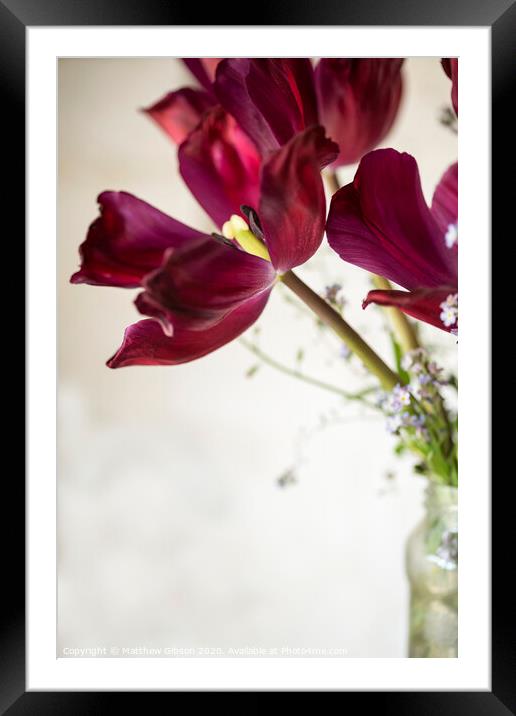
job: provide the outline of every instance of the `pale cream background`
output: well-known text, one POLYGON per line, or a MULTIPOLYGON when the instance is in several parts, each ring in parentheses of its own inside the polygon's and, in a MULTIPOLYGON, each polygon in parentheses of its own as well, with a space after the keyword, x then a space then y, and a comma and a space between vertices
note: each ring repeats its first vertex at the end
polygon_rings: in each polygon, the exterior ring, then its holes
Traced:
MULTIPOLYGON (((198 362, 178 367, 107 369, 104 362, 119 345, 125 326, 139 317, 132 303, 135 291, 69 285, 68 280, 78 263, 77 249, 96 213, 96 194, 105 189, 125 189, 198 229, 211 230, 210 222, 178 178, 174 146, 139 110, 174 88, 194 81, 178 61, 171 59, 66 59, 59 62, 59 533, 58 654, 69 647, 277 647, 338 649, 350 656, 404 656, 407 633, 407 587, 403 570, 403 544, 421 513, 422 485, 392 454, 393 442, 380 419, 329 394, 263 367, 250 380, 244 374, 256 361, 237 341, 198 362), (277 477, 294 465, 298 483, 283 489, 277 486, 277 477)), ((439 110, 449 102, 449 83, 436 59, 410 59, 405 64, 406 94, 398 121, 384 144, 416 155, 428 200, 441 173, 456 157, 456 137, 438 123, 439 110)), ((261 321, 260 343, 273 355, 293 367, 298 347, 306 349, 306 371, 353 391, 363 385, 362 369, 355 362, 348 366, 338 357, 338 346, 329 335, 321 338, 311 321, 276 291, 261 321)), ((317 291, 336 280, 343 283, 348 301, 348 318, 390 359, 380 313, 373 307, 362 313, 360 303, 368 288, 368 277, 324 248, 300 273, 317 291)), ((454 365, 455 339, 428 327, 424 336, 440 347, 442 362, 454 365)), ((352 179, 354 167, 341 171, 342 182, 352 179)))

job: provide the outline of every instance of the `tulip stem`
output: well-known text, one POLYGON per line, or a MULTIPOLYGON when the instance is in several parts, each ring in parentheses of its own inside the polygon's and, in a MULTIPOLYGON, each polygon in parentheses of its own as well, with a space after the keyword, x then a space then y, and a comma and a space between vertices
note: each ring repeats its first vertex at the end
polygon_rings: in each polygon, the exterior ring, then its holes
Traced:
POLYGON ((385 362, 378 355, 344 319, 322 298, 308 286, 291 270, 280 277, 284 284, 291 290, 318 316, 320 320, 333 330, 336 334, 363 363, 367 369, 377 377, 385 390, 392 390, 396 384, 401 383, 399 376, 389 368, 385 362))
MULTIPOLYGON (((395 307, 383 307, 402 350, 405 353, 411 350, 417 349, 419 345, 414 328, 404 313, 395 307)), ((380 276, 372 274, 372 281, 375 287, 380 290, 392 290, 392 285, 388 280, 380 276)))

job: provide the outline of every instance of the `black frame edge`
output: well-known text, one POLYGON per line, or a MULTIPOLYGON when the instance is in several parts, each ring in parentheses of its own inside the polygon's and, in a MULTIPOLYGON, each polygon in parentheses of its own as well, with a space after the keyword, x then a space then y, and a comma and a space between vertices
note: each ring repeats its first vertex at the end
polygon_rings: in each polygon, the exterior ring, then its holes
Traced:
POLYGON ((139 0, 70 0, 0 0, 26 25, 239 25, 435 25, 448 25, 491 26, 511 5, 513 0, 450 0, 444 2, 418 2, 414 0, 370 0, 366 3, 360 3, 355 0, 320 0, 316 3, 296 0, 262 0, 258 8, 241 5, 236 13, 234 7, 221 4, 204 4, 200 14, 198 6, 166 0, 148 0, 144 3, 139 0))
MULTIPOLYGON (((505 253, 504 240, 508 228, 514 202, 514 189, 506 182, 507 167, 515 164, 516 158, 513 126, 516 66, 516 2, 493 24, 491 32, 492 50, 492 265, 498 268, 492 279, 492 412, 493 420, 504 409, 503 400, 502 376, 506 367, 502 362, 507 334, 502 310, 513 305, 511 298, 512 276, 511 246, 505 253), (497 255, 501 259, 496 263, 497 255)), ((492 430, 493 475, 492 482, 492 566, 493 576, 492 607, 492 690, 507 707, 516 712, 516 620, 515 598, 509 584, 506 560, 508 556, 507 548, 514 543, 513 531, 514 513, 510 492, 513 481, 506 482, 503 477, 502 452, 511 444, 512 436, 503 420, 498 419, 496 430, 492 430)))
MULTIPOLYGON (((5 470, 11 476, 3 482, 3 517, 1 522, 3 551, 2 565, 4 606, 1 619, 0 648, 0 714, 25 690, 25 519, 24 448, 23 440, 19 451, 10 450, 11 462, 19 467, 15 470, 5 470), (22 457, 14 462, 14 455, 22 457)), ((25 194, 25 25, 0 2, 0 25, 3 39, 0 43, 0 66, 2 105, 7 111, 3 112, 2 125, 4 140, 4 195, 9 205, 8 218, 4 214, 5 225, 11 219, 9 230, 3 229, 4 236, 12 239, 8 250, 11 265, 25 266, 24 238, 25 194)), ((12 434, 8 439, 10 443, 15 437, 14 429, 23 426, 24 384, 23 351, 16 349, 17 359, 10 362, 5 375, 9 375, 9 382, 16 386, 3 418, 9 420, 12 434), (12 406, 23 407, 17 414, 12 406)), ((4 271, 4 290, 11 295, 17 294, 22 303, 17 308, 24 316, 24 297, 14 272, 4 271)), ((19 346, 24 346, 23 322, 19 319, 18 342, 13 331, 11 338, 19 346)), ((6 432, 3 445, 7 445, 6 432)))
MULTIPOLYGON (((506 232, 509 210, 514 202, 513 183, 504 181, 503 166, 514 167, 514 142, 508 141, 514 131, 512 107, 516 27, 516 3, 512 0, 462 2, 451 0, 443 7, 432 2, 427 9, 406 0, 370 3, 371 7, 365 8, 347 0, 319 2, 315 14, 309 8, 281 0, 271 11, 267 8, 260 14, 261 24, 305 24, 492 25, 493 154, 492 235, 508 242, 513 240, 506 232)), ((0 0, 0 22, 3 37, 0 46, 0 62, 4 107, 11 107, 3 116, 4 136, 8 137, 7 150, 11 152, 8 195, 10 215, 25 216, 25 27, 43 25, 130 25, 193 24, 186 9, 172 6, 165 0, 124 0, 124 5, 106 0, 67 0, 0 0)), ((516 711, 516 659, 514 594, 504 581, 510 567, 507 552, 512 544, 512 502, 509 497, 510 481, 498 481, 492 486, 493 516, 492 692, 343 692, 348 705, 356 695, 387 715, 449 716, 505 716, 516 711)), ((25 625, 24 618, 25 584, 24 562, 25 554, 25 493, 23 481, 12 474, 4 483, 4 499, 9 508, 9 521, 4 524, 4 572, 8 580, 8 589, 4 588, 7 604, 2 615, 0 662, 0 714, 97 714, 112 711, 114 698, 124 697, 147 707, 163 693, 25 692, 25 625)), ((493 301, 493 309, 501 308, 510 300, 511 266, 505 254, 493 301)), ((508 427, 500 426, 493 436, 493 455, 507 455, 508 427)), ((507 333, 499 310, 493 310, 493 341, 507 333)), ((501 361, 493 355, 492 376, 503 374, 501 361)), ((5 279, 9 294, 14 296, 16 277, 5 279)), ((493 416, 503 399, 493 390, 493 416)), ((222 23, 205 16, 203 24, 236 24, 230 22, 222 23)), ((238 16, 239 24, 259 24, 255 21, 238 16)), ((13 227, 13 238, 21 233, 19 220, 13 227)), ((511 477, 504 468, 500 478, 511 477)))

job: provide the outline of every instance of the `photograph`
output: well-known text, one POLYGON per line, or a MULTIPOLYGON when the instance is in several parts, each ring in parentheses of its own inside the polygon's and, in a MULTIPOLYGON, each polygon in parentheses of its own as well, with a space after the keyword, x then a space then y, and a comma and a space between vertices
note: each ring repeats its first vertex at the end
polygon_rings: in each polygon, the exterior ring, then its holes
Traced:
MULTIPOLYGON (((509 420, 495 421, 510 393, 510 328, 500 309, 510 305, 511 276, 493 276, 494 259, 504 245, 504 268, 508 275, 513 185, 500 170, 512 165, 516 0, 473 3, 326 2, 304 5, 287 0, 238 13, 218 7, 200 9, 156 0, 94 0, 84 3, 42 0, 0 0, 0 48, 6 166, 6 295, 20 295, 12 250, 19 248, 25 272, 24 319, 4 321, 8 385, 15 384, 14 369, 25 370, 25 464, 4 480, 4 597, 0 631, 0 716, 112 714, 121 702, 146 713, 176 706, 177 694, 335 692, 355 711, 368 707, 387 716, 509 716, 516 713, 514 599, 506 584, 511 562, 512 480, 495 468, 497 456, 510 457, 509 420), (22 360, 13 331, 24 325, 22 360), (504 336, 504 366, 495 346, 504 336)), ((7 399, 6 414, 10 418, 21 399, 7 399)))
POLYGON ((57 658, 330 658, 458 659, 458 546, 459 502, 458 392, 459 388, 458 237, 458 201, 459 61, 458 57, 64 57, 57 62, 57 658))

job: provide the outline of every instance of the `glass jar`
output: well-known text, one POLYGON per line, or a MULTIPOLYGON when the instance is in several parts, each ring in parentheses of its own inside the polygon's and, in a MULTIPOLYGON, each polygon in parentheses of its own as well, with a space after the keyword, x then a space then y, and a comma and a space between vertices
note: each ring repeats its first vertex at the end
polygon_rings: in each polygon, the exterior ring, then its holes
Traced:
POLYGON ((457 590, 458 552, 457 488, 438 484, 430 481, 426 490, 425 515, 409 536, 406 547, 406 569, 410 584, 410 612, 409 657, 444 658, 457 657, 458 627, 458 594, 457 590))

